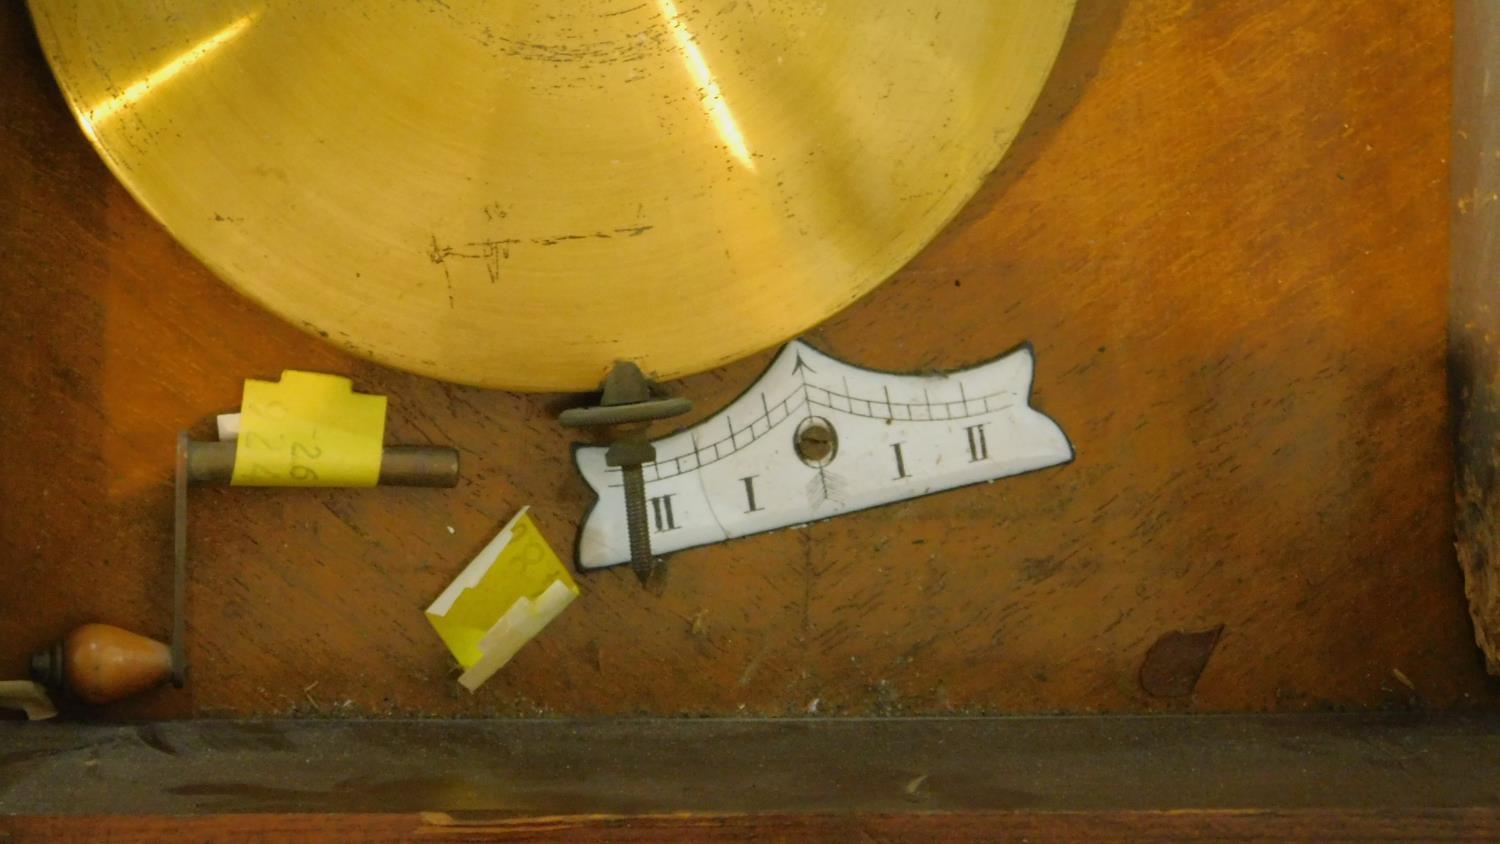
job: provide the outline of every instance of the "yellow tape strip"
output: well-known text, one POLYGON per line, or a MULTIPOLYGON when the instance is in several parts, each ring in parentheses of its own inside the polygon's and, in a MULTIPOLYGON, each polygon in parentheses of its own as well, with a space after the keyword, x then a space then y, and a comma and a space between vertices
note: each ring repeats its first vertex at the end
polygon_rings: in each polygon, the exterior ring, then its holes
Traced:
POLYGON ((287 369, 278 382, 247 379, 244 386, 232 484, 243 486, 301 486, 346 487, 374 486, 378 481, 383 449, 386 397, 354 393, 349 378, 287 369))
POLYGON ((502 666, 576 597, 579 589, 564 566, 523 508, 455 579, 425 612, 428 620, 466 672, 459 681, 471 691, 502 666))

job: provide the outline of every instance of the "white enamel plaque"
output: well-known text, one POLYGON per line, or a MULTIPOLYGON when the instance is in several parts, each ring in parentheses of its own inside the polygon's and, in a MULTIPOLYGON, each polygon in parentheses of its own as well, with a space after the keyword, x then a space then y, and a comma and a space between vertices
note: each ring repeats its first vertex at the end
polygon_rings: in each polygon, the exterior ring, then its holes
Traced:
MULTIPOLYGON (((693 426, 653 442, 658 459, 644 466, 653 552, 659 554, 732 539, 1067 463, 1074 454, 1060 426, 1028 404, 1035 359, 1029 346, 966 370, 937 375, 906 375, 866 370, 832 358, 793 340, 746 392, 718 413, 693 426)), ((629 550, 619 470, 605 466, 605 447, 576 447, 576 466, 599 498, 582 525, 576 559, 581 568, 600 568, 629 561, 629 550)))

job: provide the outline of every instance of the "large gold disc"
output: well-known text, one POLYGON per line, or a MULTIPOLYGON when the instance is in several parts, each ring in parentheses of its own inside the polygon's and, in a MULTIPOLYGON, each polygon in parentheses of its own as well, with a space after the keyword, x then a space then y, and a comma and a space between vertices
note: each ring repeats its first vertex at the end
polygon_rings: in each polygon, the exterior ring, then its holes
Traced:
POLYGON ((999 160, 1036 98, 1063 39, 1073 0, 425 0, 31 0, 43 48, 82 127, 122 182, 175 236, 226 281, 290 321, 380 362, 453 381, 523 390, 590 390, 615 360, 630 359, 663 378, 698 372, 780 342, 847 305, 898 269, 951 218, 999 160))

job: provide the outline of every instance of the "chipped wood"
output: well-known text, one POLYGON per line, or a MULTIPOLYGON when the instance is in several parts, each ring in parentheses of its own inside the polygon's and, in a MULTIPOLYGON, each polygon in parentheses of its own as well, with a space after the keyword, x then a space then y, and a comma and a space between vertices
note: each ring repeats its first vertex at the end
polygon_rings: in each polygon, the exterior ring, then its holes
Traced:
POLYGON ((1476 639, 1491 674, 1500 675, 1500 532, 1496 532, 1500 505, 1500 200, 1500 91, 1491 86, 1491 77, 1500 72, 1500 8, 1483 0, 1460 0, 1456 4, 1455 46, 1452 186, 1453 190, 1450 325, 1450 375, 1457 419, 1456 466, 1457 548, 1476 639))

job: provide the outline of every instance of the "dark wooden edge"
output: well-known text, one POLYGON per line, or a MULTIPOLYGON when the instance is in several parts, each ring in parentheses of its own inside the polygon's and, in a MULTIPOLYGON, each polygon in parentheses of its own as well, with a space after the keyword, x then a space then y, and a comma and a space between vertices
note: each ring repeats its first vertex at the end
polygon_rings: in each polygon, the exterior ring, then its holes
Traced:
POLYGON ((567 840, 626 842, 669 839, 702 842, 761 840, 840 841, 1155 841, 1226 840, 1405 841, 1493 841, 1500 837, 1500 813, 1492 808, 1417 812, 1391 812, 1348 810, 1132 812, 944 812, 736 815, 683 814, 638 816, 468 817, 436 813, 363 815, 304 814, 226 815, 198 818, 160 816, 0 818, 0 832, 21 839, 133 842, 179 839, 206 842, 258 840, 398 841, 567 840))
POLYGON ((1452 187, 1449 347, 1450 392, 1455 423, 1456 545, 1477 640, 1491 674, 1500 675, 1500 536, 1496 523, 1500 457, 1500 88, 1490 81, 1500 75, 1500 6, 1488 0, 1457 0, 1455 4, 1453 131, 1451 171, 1452 187))
POLYGON ((703 720, 674 719, 413 721, 180 721, 132 725, 6 724, 0 736, 0 815, 139 815, 437 813, 536 816, 707 814, 899 814, 913 812, 1093 812, 1338 810, 1409 813, 1500 808, 1500 716, 1349 715, 703 720))

